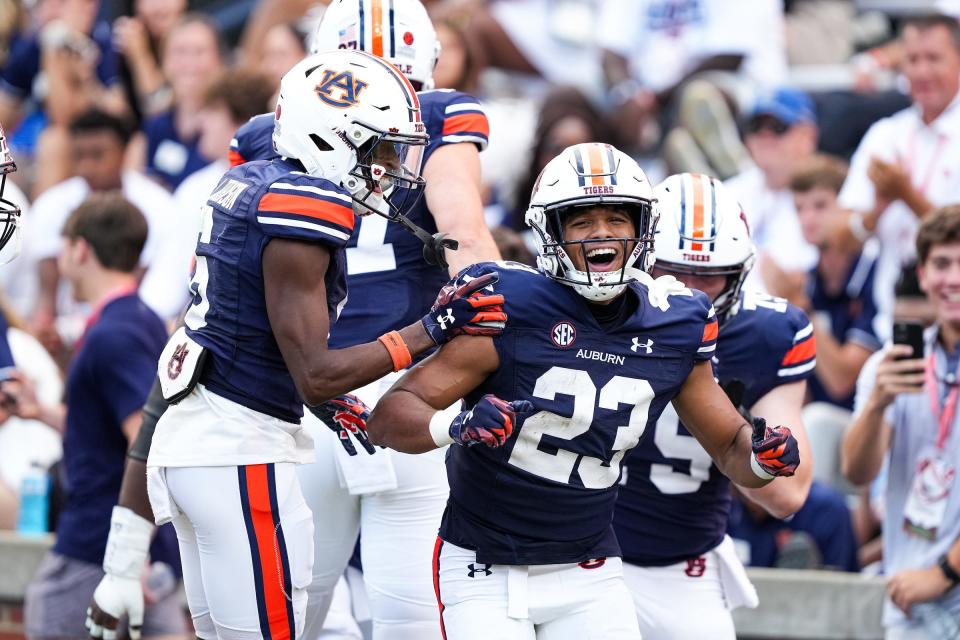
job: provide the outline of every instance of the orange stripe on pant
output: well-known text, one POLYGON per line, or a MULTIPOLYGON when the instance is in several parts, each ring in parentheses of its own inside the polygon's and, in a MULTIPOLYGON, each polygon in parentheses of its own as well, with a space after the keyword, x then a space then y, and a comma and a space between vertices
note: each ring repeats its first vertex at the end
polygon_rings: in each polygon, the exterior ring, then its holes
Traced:
POLYGON ((285 583, 283 572, 283 559, 279 558, 280 547, 276 540, 276 532, 271 502, 267 465, 246 465, 246 487, 249 503, 250 521, 254 530, 261 573, 262 593, 271 640, 292 640, 289 630, 295 626, 288 616, 287 595, 292 593, 292 586, 285 583))
POLYGON ((435 543, 435 547, 433 555, 433 578, 434 588, 439 610, 440 618, 440 629, 443 640, 447 639, 443 617, 443 613, 445 608, 441 600, 439 581, 439 558, 443 543, 443 540, 438 536, 435 543))

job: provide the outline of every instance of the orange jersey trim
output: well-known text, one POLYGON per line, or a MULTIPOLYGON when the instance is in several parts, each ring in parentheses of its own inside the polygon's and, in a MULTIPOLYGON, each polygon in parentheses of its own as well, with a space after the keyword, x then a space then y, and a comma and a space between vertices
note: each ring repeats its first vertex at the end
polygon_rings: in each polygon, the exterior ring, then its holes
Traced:
POLYGON ((227 157, 229 165, 232 168, 246 163, 246 160, 242 157, 238 151, 232 149, 228 151, 228 157, 227 157))
POLYGON ((354 214, 351 207, 304 196, 288 194, 267 193, 261 198, 258 209, 267 212, 282 212, 305 216, 329 222, 352 230, 354 225, 354 214))
POLYGON ((702 337, 701 342, 706 342, 716 340, 718 335, 718 324, 717 320, 714 320, 709 323, 705 325, 702 337))
POLYGON ((444 135, 452 134, 462 132, 477 132, 489 137, 489 124, 487 119, 484 115, 471 113, 450 116, 444 122, 442 133, 444 135))
POLYGON ((816 352, 815 338, 812 334, 808 339, 793 346, 785 355, 781 364, 783 366, 795 364, 809 360, 814 357, 816 352))

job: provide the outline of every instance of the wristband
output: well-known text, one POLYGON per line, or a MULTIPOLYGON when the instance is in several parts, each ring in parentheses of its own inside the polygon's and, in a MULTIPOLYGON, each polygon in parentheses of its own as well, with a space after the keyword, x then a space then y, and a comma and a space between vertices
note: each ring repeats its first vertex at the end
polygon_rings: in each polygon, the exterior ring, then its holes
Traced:
POLYGON ((939 568, 943 574, 950 582, 952 587, 960 583, 960 574, 949 564, 948 554, 944 553, 939 559, 938 564, 939 568))
POLYGON ((852 235, 861 243, 865 242, 870 238, 872 234, 864 225, 864 214, 857 212, 853 212, 848 218, 848 228, 852 235))
POLYGON ((110 528, 104 556, 103 569, 108 574, 124 578, 139 579, 145 565, 154 527, 153 523, 139 516, 129 509, 121 506, 115 506, 112 512, 110 528))
POLYGON ((382 335, 378 339, 386 348, 392 360, 394 371, 400 371, 409 367, 412 362, 412 357, 406 344, 398 331, 391 331, 382 335))
POLYGON ((448 411, 436 411, 432 417, 429 424, 429 431, 431 436, 438 449, 453 443, 454 441, 449 432, 450 430, 451 420, 448 411))
POLYGON ((773 480, 775 476, 769 473, 761 466, 757 460, 755 455, 751 454, 750 462, 752 470, 756 476, 764 480, 768 481, 773 480))

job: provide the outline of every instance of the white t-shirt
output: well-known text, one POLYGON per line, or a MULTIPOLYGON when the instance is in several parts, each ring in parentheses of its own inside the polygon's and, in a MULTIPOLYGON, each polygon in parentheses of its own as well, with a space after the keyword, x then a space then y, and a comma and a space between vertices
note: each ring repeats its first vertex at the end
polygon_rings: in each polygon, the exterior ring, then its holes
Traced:
MULTIPOLYGON (((751 168, 727 180, 724 185, 740 204, 746 215, 752 238, 759 254, 774 260, 781 269, 788 271, 808 271, 816 266, 818 253, 815 247, 804 241, 791 192, 787 189, 773 191, 767 186, 763 175, 758 167, 751 168)), ((767 288, 761 281, 758 269, 753 269, 745 284, 748 289, 756 289, 766 292, 767 288)))
MULTIPOLYGON (((852 159, 847 178, 839 195, 840 205, 858 211, 868 211, 874 207, 875 191, 867 172, 872 157, 907 167, 915 186, 936 206, 960 203, 960 94, 941 115, 929 125, 923 123, 919 109, 912 106, 873 124, 863 138, 852 159)), ((878 306, 888 313, 892 310, 893 290, 903 265, 915 259, 915 241, 919 220, 904 202, 896 201, 881 214, 876 231, 882 249, 877 269, 878 293, 878 306)))
MULTIPOLYGON (((169 243, 174 242, 179 232, 175 224, 173 199, 169 192, 139 172, 128 170, 122 175, 122 191, 124 196, 142 212, 148 224, 149 234, 139 262, 148 269, 146 277, 158 277, 150 273, 154 268, 165 269, 164 260, 157 260, 158 256, 162 257, 169 243)), ((64 224, 74 210, 85 201, 90 192, 89 185, 80 177, 73 177, 50 188, 34 201, 31 214, 31 223, 33 227, 29 249, 29 259, 34 262, 49 258, 55 258, 62 249, 63 241, 61 234, 64 224)), ((141 296, 152 309, 163 318, 171 318, 179 312, 180 308, 171 308, 165 297, 157 299, 141 296)), ((76 313, 78 308, 70 299, 69 286, 64 283, 59 293, 58 308, 62 313, 76 313)))
MULTIPOLYGON (((23 477, 35 461, 45 468, 49 467, 62 456, 62 442, 60 434, 50 427, 36 420, 26 420, 13 416, 0 425, 0 479, 13 490, 19 493, 23 477)), ((16 367, 35 383, 38 401, 51 405, 62 402, 63 384, 58 367, 42 345, 28 333, 12 327, 6 333, 16 367)))
POLYGON ((753 0, 749 2, 724 0, 603 0, 600 21, 601 45, 627 58, 631 63, 634 75, 642 84, 655 91, 663 90, 673 85, 705 59, 719 54, 742 54, 744 58, 740 73, 760 86, 775 87, 782 83, 787 73, 782 0, 753 0))

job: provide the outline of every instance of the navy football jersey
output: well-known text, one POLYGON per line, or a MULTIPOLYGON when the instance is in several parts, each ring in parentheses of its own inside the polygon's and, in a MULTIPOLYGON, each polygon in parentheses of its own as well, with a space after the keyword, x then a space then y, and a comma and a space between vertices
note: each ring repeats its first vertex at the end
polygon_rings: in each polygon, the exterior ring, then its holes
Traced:
MULTIPOLYGON (((403 227, 377 215, 367 215, 359 219, 346 251, 348 280, 350 298, 337 325, 331 328, 329 343, 335 349, 368 342, 389 331, 399 329, 419 319, 433 303, 437 292, 448 280, 447 271, 424 262, 421 241, 403 227)), ((489 129, 486 117, 476 98, 453 90, 418 92, 423 120, 430 140, 424 154, 424 165, 436 149, 449 144, 474 143, 483 151, 487 144, 489 129)), ((249 120, 237 133, 231 147, 231 164, 276 156, 272 145, 273 114, 262 114, 249 120)), ((437 227, 423 196, 407 215, 412 221, 430 233, 437 233, 437 227)))
POLYGON ((328 311, 332 325, 346 298, 345 257, 342 250, 355 227, 351 196, 337 184, 305 174, 300 164, 278 159, 245 163, 226 172, 204 206, 201 231, 197 248, 197 267, 191 286, 194 296, 185 320, 189 335, 211 352, 200 381, 211 391, 250 408, 290 422, 299 422, 303 404, 277 346, 267 315, 261 261, 264 248, 274 237, 319 243, 330 249, 330 261, 325 277, 328 311))
MULTIPOLYGON (((641 442, 627 463, 615 512, 614 525, 626 561, 643 566, 665 566, 701 555, 720 544, 726 531, 730 504, 729 480, 716 467, 707 453, 680 421, 671 405, 663 411, 652 433, 641 442)), ((754 293, 743 293, 738 311, 722 326, 714 359, 716 376, 722 386, 738 380, 744 388, 742 406, 749 408, 775 387, 805 379, 812 375, 815 364, 815 343, 812 326, 803 311, 781 299, 754 293)))
MULTIPOLYGON (((684 289, 666 298, 667 309, 653 305, 647 285, 634 283, 624 295, 634 297, 636 309, 604 330, 593 316, 586 300, 570 287, 517 263, 496 263, 500 278, 494 290, 503 294, 509 321, 503 334, 493 339, 500 361, 499 368, 466 398, 471 405, 488 392, 506 400, 530 400, 536 409, 515 427, 513 436, 500 448, 450 446, 446 459, 450 494, 439 533, 444 540, 475 551, 479 562, 517 565, 579 562, 591 558, 621 555, 611 524, 621 462, 678 391, 696 363, 711 358, 715 345, 717 325, 710 302, 702 293, 684 289)), ((463 275, 470 277, 494 265, 487 263, 468 268, 463 275)))

